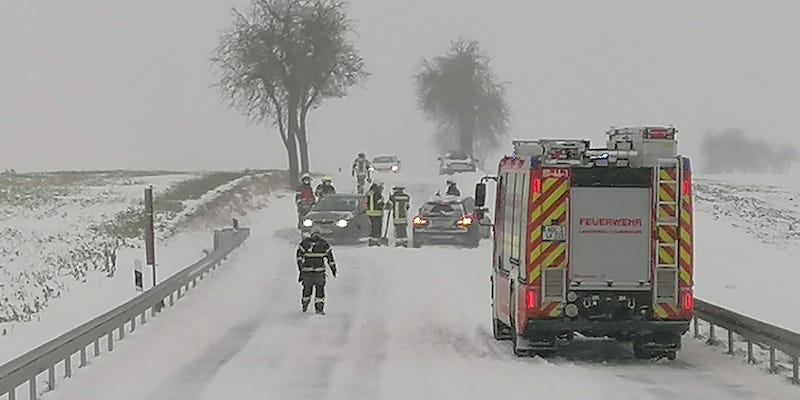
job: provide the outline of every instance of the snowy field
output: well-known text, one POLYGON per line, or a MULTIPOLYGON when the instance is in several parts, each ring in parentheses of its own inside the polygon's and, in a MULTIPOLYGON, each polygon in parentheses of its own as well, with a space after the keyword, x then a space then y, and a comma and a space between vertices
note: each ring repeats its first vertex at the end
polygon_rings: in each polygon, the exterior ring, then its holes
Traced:
MULTIPOLYGON (((132 280, 134 259, 144 260, 143 242, 140 233, 123 225, 132 223, 137 229, 141 225, 136 218, 141 207, 144 188, 153 184, 157 207, 168 207, 157 212, 157 279, 161 280, 198 259, 212 246, 212 229, 230 225, 230 217, 242 217, 244 210, 263 207, 263 195, 271 184, 269 174, 204 174, 136 175, 132 173, 83 173, 66 179, 49 175, 37 178, 17 177, 4 179, 1 228, 4 233, 0 258, 0 316, 6 315, 0 323, 0 364, 137 295, 132 280), (114 251, 116 246, 116 267, 107 264, 104 250, 114 251)), ((152 271, 145 266, 145 289, 152 285, 152 271)))
MULTIPOLYGON (((612 341, 577 341, 555 359, 521 359, 513 356, 508 342, 496 342, 491 338, 488 277, 491 248, 489 241, 472 250, 433 246, 423 249, 406 249, 336 246, 335 253, 340 271, 338 278, 329 278, 326 316, 301 314, 293 253, 297 242, 291 197, 276 199, 255 221, 251 238, 211 277, 169 312, 155 319, 122 342, 112 354, 92 361, 93 365, 64 382, 44 399, 73 399, 102 398, 113 392, 115 400, 142 399, 284 398, 289 399, 530 399, 532 395, 519 382, 546 383, 547 398, 568 399, 797 399, 798 389, 689 338, 677 361, 636 361, 630 348, 612 341)), ((423 199, 433 186, 417 180, 412 196, 423 199)))
POLYGON ((789 176, 738 175, 696 178, 694 184, 696 219, 695 225, 696 255, 696 295, 700 298, 795 331, 800 331, 800 315, 796 311, 795 305, 799 299, 794 282, 800 278, 797 262, 800 251, 800 181, 789 176))

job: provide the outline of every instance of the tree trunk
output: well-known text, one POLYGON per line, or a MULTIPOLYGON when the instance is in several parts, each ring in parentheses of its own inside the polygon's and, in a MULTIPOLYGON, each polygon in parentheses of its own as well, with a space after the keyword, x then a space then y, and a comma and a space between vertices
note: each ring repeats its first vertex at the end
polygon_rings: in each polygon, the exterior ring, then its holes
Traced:
POLYGON ((289 180, 290 186, 293 190, 299 183, 299 177, 300 175, 298 162, 297 147, 296 143, 294 139, 290 137, 285 146, 287 151, 287 155, 289 167, 289 180))
POLYGON ((297 134, 299 149, 301 169, 304 172, 309 172, 310 170, 309 162, 308 145, 306 130, 306 120, 308 109, 304 106, 300 111, 299 120, 299 124, 297 134))
POLYGON ((476 129, 475 113, 468 111, 463 113, 458 119, 459 151, 469 154, 473 154, 476 129))
MULTIPOLYGON (((288 138, 291 146, 294 150, 295 168, 298 168, 297 156, 298 146, 301 150, 304 146, 304 142, 300 143, 298 120, 298 116, 299 110, 297 101, 290 97, 289 103, 287 106, 288 138)), ((300 172, 303 173, 307 172, 307 159, 305 162, 305 168, 303 168, 302 155, 301 158, 300 172)))

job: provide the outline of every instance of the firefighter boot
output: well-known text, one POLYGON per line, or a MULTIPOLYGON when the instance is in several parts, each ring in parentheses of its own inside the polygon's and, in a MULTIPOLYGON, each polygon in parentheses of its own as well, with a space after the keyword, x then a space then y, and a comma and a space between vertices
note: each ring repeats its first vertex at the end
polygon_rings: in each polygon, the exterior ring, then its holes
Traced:
POLYGON ((308 298, 304 297, 301 302, 302 306, 302 312, 307 312, 310 302, 310 298, 308 298))
POLYGON ((315 298, 315 312, 318 314, 324 314, 324 299, 317 298, 316 300, 315 298))

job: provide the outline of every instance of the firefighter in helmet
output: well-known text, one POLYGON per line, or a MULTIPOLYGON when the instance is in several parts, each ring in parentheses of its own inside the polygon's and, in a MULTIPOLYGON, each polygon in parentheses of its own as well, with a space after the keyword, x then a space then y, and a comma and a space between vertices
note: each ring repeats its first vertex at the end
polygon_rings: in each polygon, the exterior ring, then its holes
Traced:
POLYGON ((300 185, 296 188, 295 201, 297 207, 298 221, 297 229, 302 228, 302 222, 305 216, 314 204, 316 199, 311 184, 312 179, 310 173, 304 173, 301 178, 300 185))
POLYGON ((380 245, 381 235, 381 230, 383 223, 384 204, 383 195, 383 187, 381 182, 374 182, 366 193, 367 199, 367 208, 366 213, 369 218, 371 227, 369 240, 368 242, 369 246, 376 246, 380 245))
POLYGON ((365 182, 372 182, 371 175, 372 164, 366 157, 364 152, 358 154, 357 158, 353 162, 351 170, 351 175, 357 178, 357 194, 364 194, 364 186, 365 182))
POLYGON ((446 193, 447 196, 461 196, 461 193, 457 186, 456 182, 452 179, 448 179, 446 183, 448 185, 446 193))
POLYGON ((408 245, 407 231, 408 221, 408 211, 410 207, 410 196, 404 192, 404 187, 398 186, 393 187, 393 192, 389 197, 389 202, 393 219, 395 238, 395 247, 400 246, 407 247, 408 245))
POLYGON ((335 194, 336 190, 332 184, 332 179, 329 175, 322 178, 322 179, 320 184, 316 186, 315 190, 315 194, 318 199, 320 199, 326 195, 331 194, 335 194))
POLYGON ((321 237, 317 231, 313 231, 310 236, 303 239, 300 243, 297 249, 296 254, 298 270, 298 282, 302 284, 302 297, 301 301, 302 311, 306 312, 311 301, 312 291, 314 292, 314 307, 317 314, 324 314, 325 291, 326 277, 326 267, 325 262, 327 259, 327 265, 335 278, 337 275, 337 269, 333 254, 332 248, 326 240, 321 237))

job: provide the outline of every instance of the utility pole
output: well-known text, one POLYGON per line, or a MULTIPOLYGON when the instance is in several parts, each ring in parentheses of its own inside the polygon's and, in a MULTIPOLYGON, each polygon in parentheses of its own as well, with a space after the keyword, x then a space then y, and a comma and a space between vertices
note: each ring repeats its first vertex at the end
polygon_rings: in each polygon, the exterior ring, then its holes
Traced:
POLYGON ((153 194, 153 187, 149 186, 148 188, 145 188, 145 215, 146 225, 145 230, 146 264, 152 267, 153 282, 153 287, 155 287, 157 283, 156 274, 155 249, 154 228, 154 217, 153 194))

